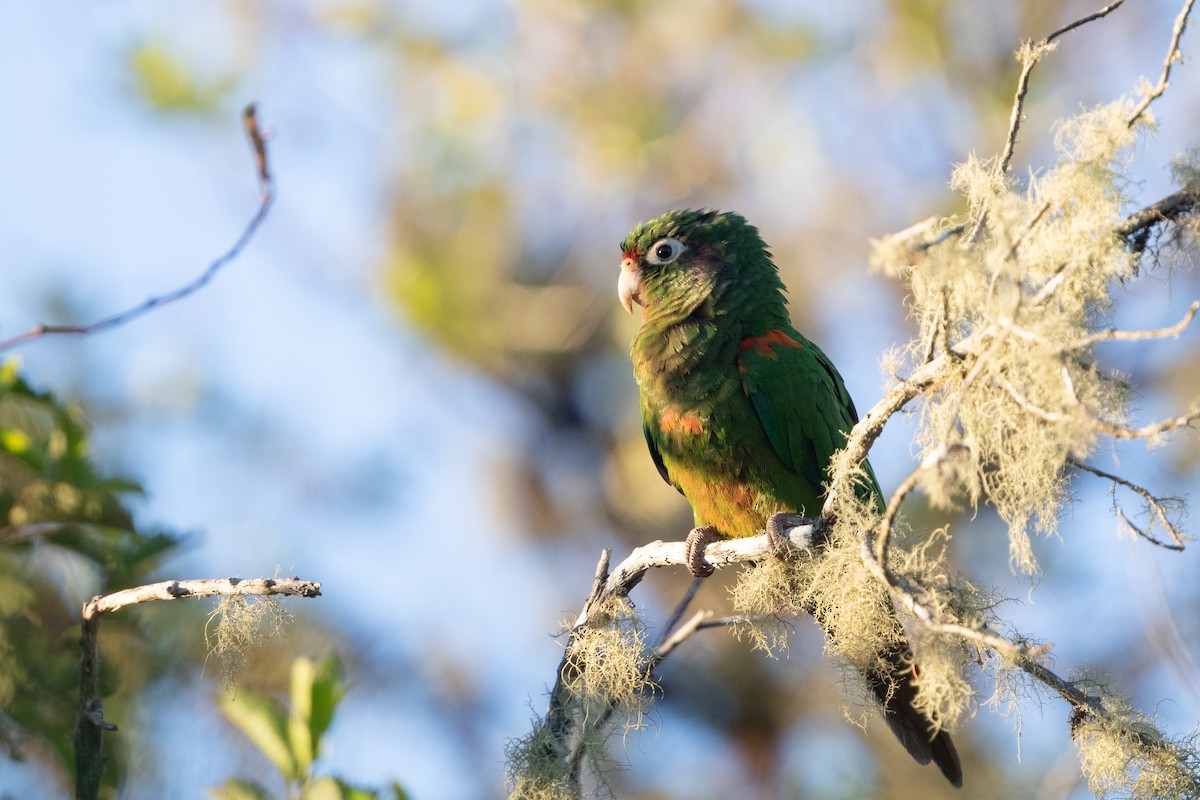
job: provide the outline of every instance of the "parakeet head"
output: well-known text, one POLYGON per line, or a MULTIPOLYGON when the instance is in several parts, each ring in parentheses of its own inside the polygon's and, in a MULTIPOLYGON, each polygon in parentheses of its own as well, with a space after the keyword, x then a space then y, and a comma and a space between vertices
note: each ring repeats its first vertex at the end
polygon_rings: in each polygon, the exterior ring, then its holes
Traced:
POLYGON ((735 213, 706 210, 674 210, 635 227, 621 244, 623 257, 617 292, 623 306, 632 314, 634 302, 642 308, 643 320, 683 320, 693 316, 706 317, 734 308, 755 312, 762 303, 783 308, 783 287, 766 247, 755 228, 735 213))

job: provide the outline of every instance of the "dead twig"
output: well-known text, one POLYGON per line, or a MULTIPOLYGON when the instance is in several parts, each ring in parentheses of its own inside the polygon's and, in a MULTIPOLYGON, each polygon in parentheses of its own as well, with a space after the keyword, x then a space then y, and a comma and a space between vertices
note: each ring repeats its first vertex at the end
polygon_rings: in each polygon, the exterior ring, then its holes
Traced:
POLYGON ((126 324, 156 309, 183 299, 195 293, 207 285, 221 269, 240 256, 266 218, 274 200, 274 183, 269 168, 265 137, 258 122, 255 106, 251 104, 243 113, 243 123, 254 154, 261 195, 259 207, 233 245, 214 261, 193 281, 169 292, 149 298, 140 304, 86 325, 58 325, 40 324, 20 334, 0 341, 0 352, 15 348, 49 335, 66 335, 87 336, 126 324))
POLYGON ((1169 85, 1170 73, 1175 62, 1183 57, 1179 48, 1179 44, 1187 23, 1193 4, 1194 0, 1185 0, 1173 26, 1172 36, 1162 66, 1159 82, 1146 94, 1127 120, 1127 127, 1132 128, 1138 121, 1151 104, 1165 92, 1169 85))

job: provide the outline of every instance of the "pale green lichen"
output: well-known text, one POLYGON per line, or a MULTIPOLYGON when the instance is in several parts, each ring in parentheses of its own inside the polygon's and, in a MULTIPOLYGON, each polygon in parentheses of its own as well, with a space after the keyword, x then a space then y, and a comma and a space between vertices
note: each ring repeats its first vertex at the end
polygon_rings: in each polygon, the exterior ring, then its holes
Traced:
POLYGON ((1077 685, 1102 692, 1102 703, 1108 715, 1086 714, 1074 725, 1073 736, 1080 755, 1081 767, 1090 790, 1099 797, 1118 797, 1130 800, 1156 800, 1163 798, 1182 800, 1200 798, 1200 757, 1195 736, 1177 740, 1168 739, 1151 720, 1133 708, 1128 699, 1097 690, 1096 685, 1085 679, 1077 679, 1077 685))

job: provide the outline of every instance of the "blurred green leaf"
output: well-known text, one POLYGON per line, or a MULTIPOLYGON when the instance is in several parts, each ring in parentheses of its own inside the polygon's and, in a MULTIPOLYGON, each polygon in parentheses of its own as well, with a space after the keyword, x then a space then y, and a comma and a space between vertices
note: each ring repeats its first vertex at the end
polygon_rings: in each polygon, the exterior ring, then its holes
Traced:
POLYGON ((182 59, 161 45, 150 43, 134 49, 129 57, 129 64, 141 95, 156 110, 172 112, 194 112, 207 113, 215 109, 231 84, 228 78, 203 82, 182 59))
POLYGON ((315 749, 319 755, 320 741, 332 722, 335 711, 345 692, 343 670, 340 660, 333 656, 329 656, 318 665, 311 687, 311 708, 308 721, 315 749))
POLYGON ((301 796, 303 800, 346 800, 347 796, 337 781, 329 777, 323 777, 313 781, 306 786, 301 796))
POLYGON ((308 773, 317 754, 319 743, 309 724, 312 704, 312 692, 315 669, 312 660, 306 657, 299 657, 293 661, 290 678, 290 691, 292 707, 287 722, 288 738, 295 758, 298 773, 303 776, 308 773))
POLYGON ((231 779, 221 786, 214 789, 209 789, 209 795, 216 800, 272 800, 271 796, 266 789, 254 782, 241 779, 231 779))
POLYGON ((306 774, 320 753, 321 740, 332 720, 336 706, 343 694, 341 666, 335 657, 326 658, 318 665, 308 658, 300 657, 293 662, 291 673, 291 697, 292 707, 288 722, 288 735, 300 774, 306 774))
POLYGON ((221 710, 232 723, 237 726, 276 767, 287 781, 297 780, 301 774, 297 759, 289 745, 288 728, 289 713, 278 700, 246 691, 236 697, 224 696, 220 703, 221 710))

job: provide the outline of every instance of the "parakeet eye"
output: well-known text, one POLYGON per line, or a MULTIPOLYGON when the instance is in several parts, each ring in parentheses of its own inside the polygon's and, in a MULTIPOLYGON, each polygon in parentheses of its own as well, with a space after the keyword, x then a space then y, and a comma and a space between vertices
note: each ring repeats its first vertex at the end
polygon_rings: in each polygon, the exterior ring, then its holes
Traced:
POLYGON ((677 238, 669 237, 657 241, 649 248, 646 260, 649 264, 659 265, 671 263, 679 257, 686 248, 677 238))

